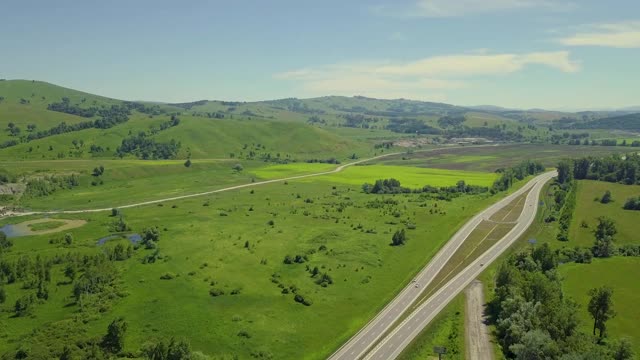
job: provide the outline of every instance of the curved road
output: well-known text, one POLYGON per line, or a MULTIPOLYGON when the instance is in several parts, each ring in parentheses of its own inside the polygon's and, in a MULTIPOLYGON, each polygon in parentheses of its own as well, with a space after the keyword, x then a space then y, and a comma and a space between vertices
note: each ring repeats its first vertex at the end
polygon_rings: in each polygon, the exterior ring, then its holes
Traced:
MULTIPOLYGON (((5 217, 35 215, 68 214, 74 214, 100 212, 109 211, 113 208, 123 209, 147 205, 156 204, 161 202, 178 200, 234 190, 273 183, 319 176, 337 173, 342 171, 348 167, 362 163, 386 157, 403 154, 406 152, 395 152, 364 159, 341 165, 332 170, 322 172, 277 179, 268 180, 245 184, 233 186, 215 190, 160 199, 136 203, 106 208, 102 208, 77 210, 41 211, 16 212, 8 211, 0 215, 0 218, 5 217)), ((476 147, 501 146, 498 144, 490 145, 460 146, 444 147, 413 151, 423 153, 446 149, 452 149, 476 147)))
POLYGON ((483 220, 487 219, 514 199, 533 188, 537 184, 544 181, 552 176, 553 172, 540 175, 528 182, 525 186, 494 204, 475 216, 459 229, 453 236, 440 250, 420 273, 415 277, 414 282, 410 283, 371 321, 345 344, 329 357, 330 360, 352 360, 361 358, 392 326, 415 301, 449 260, 466 239, 483 220))
POLYGON ((546 182, 557 175, 556 170, 541 175, 530 181, 526 186, 533 189, 527 196, 524 207, 515 227, 500 240, 463 270, 414 311, 374 348, 365 358, 366 360, 373 359, 382 359, 386 360, 395 359, 420 333, 439 312, 458 294, 481 273, 483 269, 494 261, 525 232, 534 220, 537 212, 539 195, 546 182))

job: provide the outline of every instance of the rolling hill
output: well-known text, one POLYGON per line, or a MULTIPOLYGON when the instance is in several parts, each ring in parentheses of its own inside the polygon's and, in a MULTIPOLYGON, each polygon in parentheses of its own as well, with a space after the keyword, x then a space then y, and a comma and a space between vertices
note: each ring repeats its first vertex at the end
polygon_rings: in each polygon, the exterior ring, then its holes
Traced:
MULTIPOLYGON (((549 122, 561 118, 569 121, 578 118, 578 114, 538 111, 523 111, 485 107, 467 108, 448 104, 400 99, 386 100, 358 96, 352 97, 329 96, 309 99, 294 98, 255 102, 242 102, 206 100, 175 104, 126 101, 99 96, 39 81, 19 80, 1 80, 0 85, 0 154, 0 159, 75 159, 128 157, 149 158, 244 158, 278 162, 296 160, 325 160, 335 157, 343 161, 355 154, 360 157, 376 154, 380 146, 388 147, 398 138, 420 136, 438 142, 462 138, 483 138, 500 141, 543 142, 550 140, 549 122)), ((600 126, 606 129, 626 118, 611 120, 597 119, 590 123, 590 129, 600 126)))

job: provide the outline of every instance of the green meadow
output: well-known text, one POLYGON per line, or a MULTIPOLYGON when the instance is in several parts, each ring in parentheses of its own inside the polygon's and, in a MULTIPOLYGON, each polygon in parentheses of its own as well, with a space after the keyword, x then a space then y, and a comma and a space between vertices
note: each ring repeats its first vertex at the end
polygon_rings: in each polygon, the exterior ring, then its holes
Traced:
POLYGON ((564 279, 563 287, 567 294, 578 302, 580 309, 581 329, 587 333, 591 333, 594 323, 586 309, 589 301, 588 291, 596 287, 607 286, 613 288, 613 299, 614 309, 617 315, 607 322, 607 328, 608 336, 616 338, 629 338, 636 354, 640 353, 640 323, 636 320, 640 319, 640 309, 637 305, 640 292, 640 283, 632 276, 640 273, 640 258, 634 257, 615 257, 615 258, 595 260, 592 264, 566 264, 560 267, 560 272, 564 279))
POLYGON ((219 160, 193 159, 190 167, 185 167, 182 160, 160 160, 146 161, 145 160, 98 160, 54 161, 0 162, 9 171, 27 176, 36 176, 43 172, 50 174, 79 174, 79 185, 70 189, 59 189, 47 197, 23 197, 16 203, 20 206, 33 210, 50 210, 63 208, 67 210, 121 206, 133 203, 214 190, 233 185, 246 184, 256 181, 314 173, 333 169, 337 165, 314 163, 295 163, 283 165, 272 165, 257 161, 237 161, 225 159, 219 160), (98 177, 92 175, 93 169, 99 166, 105 167, 104 174, 98 177), (242 171, 235 170, 236 163, 242 166, 242 171), (96 185, 94 181, 103 181, 96 185))
POLYGON ((463 180, 468 184, 482 186, 491 186, 497 178, 497 174, 482 172, 464 171, 460 171, 441 169, 422 168, 407 166, 371 165, 357 165, 348 168, 341 172, 321 177, 316 180, 323 181, 354 185, 361 185, 366 182, 372 183, 379 179, 395 178, 401 182, 402 186, 413 188, 421 188, 425 185, 440 186, 454 186, 458 181, 463 180))
POLYGON ((617 232, 615 236, 615 243, 620 245, 625 244, 638 244, 638 221, 640 221, 640 214, 636 211, 624 210, 623 205, 628 198, 640 196, 640 185, 626 185, 597 181, 583 180, 578 182, 577 193, 577 203, 570 229, 569 235, 571 245, 590 246, 595 242, 593 232, 597 225, 597 218, 603 216, 615 220, 617 232), (603 204, 595 199, 602 197, 608 189, 612 194, 613 202, 607 204, 603 204))
MULTIPOLYGON (((242 359, 262 350, 279 358, 324 358, 368 321, 435 253, 460 225, 478 211, 498 199, 487 195, 457 198, 450 202, 424 200, 417 194, 375 196, 362 193, 359 186, 335 182, 305 180, 279 183, 164 204, 124 210, 124 218, 135 233, 149 226, 158 226, 160 230, 159 251, 162 259, 152 264, 142 264, 142 259, 153 251, 138 248, 131 259, 117 263, 125 296, 108 305, 108 312, 79 327, 84 335, 99 335, 114 317, 124 316, 130 324, 126 348, 134 352, 146 340, 161 331, 163 336, 181 336, 189 339, 194 349, 216 356, 237 355, 242 359), (416 230, 409 230, 407 245, 399 247, 390 246, 391 235, 407 223, 417 224, 416 230), (333 284, 322 288, 311 276, 307 267, 317 267, 332 278, 333 284), (293 293, 283 294, 283 288, 293 287, 314 302, 310 307, 294 301, 293 293), (309 259, 303 264, 283 264, 286 255, 306 255, 309 259), (226 295, 211 297, 208 292, 215 287, 223 290, 226 295), (172 280, 162 280, 161 275, 172 273, 172 280), (239 332, 248 333, 250 337, 238 336, 239 332)), ((49 301, 36 307, 30 318, 12 318, 11 306, 20 295, 27 293, 19 284, 5 285, 9 300, 2 306, 4 332, 0 338, 0 347, 8 347, 30 338, 32 329, 54 329, 65 319, 72 318, 76 308, 70 305, 71 285, 63 281, 62 269, 54 267, 49 301)), ((64 217, 86 219, 88 224, 69 231, 74 239, 72 246, 52 240, 63 236, 57 234, 16 238, 14 248, 8 255, 10 259, 34 252, 48 256, 70 252, 90 253, 96 251, 98 239, 109 234, 114 219, 107 213, 64 217)), ((127 240, 110 240, 105 246, 109 247, 127 240)), ((430 183, 427 177, 420 184, 430 183)))

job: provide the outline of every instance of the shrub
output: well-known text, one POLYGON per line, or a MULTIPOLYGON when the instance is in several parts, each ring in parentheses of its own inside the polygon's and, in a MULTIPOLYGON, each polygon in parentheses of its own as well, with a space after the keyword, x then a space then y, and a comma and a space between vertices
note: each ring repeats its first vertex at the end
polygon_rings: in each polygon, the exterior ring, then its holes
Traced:
POLYGON ((217 288, 211 288, 209 292, 210 296, 214 297, 221 296, 225 294, 224 290, 217 288))
POLYGON ((175 278, 176 276, 175 274, 170 272, 167 272, 160 276, 160 279, 165 280, 171 280, 175 278))
POLYGON ((638 197, 634 197, 627 199, 627 201, 625 203, 623 208, 626 210, 640 210, 640 196, 638 197))
POLYGON ((313 302, 309 298, 304 296, 300 294, 296 294, 294 297, 294 301, 300 303, 301 303, 306 306, 311 306, 313 302))
POLYGON ((392 241, 391 245, 394 246, 404 245, 406 242, 406 235, 404 229, 400 229, 402 230, 397 230, 392 237, 392 241))

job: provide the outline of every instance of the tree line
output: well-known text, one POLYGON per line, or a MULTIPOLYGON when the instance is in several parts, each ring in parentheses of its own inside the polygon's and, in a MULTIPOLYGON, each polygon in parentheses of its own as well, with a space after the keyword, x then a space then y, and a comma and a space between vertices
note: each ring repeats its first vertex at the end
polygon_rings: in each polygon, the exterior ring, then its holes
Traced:
POLYGON ((560 182, 564 183, 566 179, 571 179, 581 180, 586 179, 626 184, 631 185, 640 183, 640 156, 636 152, 623 155, 613 155, 606 157, 585 157, 573 160, 566 160, 559 163, 558 168, 560 182))
POLYGON ((167 143, 161 143, 150 137, 144 132, 140 132, 136 135, 133 135, 123 139, 121 145, 116 149, 116 153, 120 158, 130 154, 144 160, 153 159, 172 159, 176 157, 181 146, 181 143, 173 139, 172 139, 167 143))

